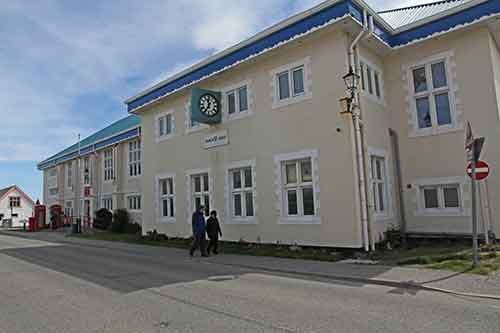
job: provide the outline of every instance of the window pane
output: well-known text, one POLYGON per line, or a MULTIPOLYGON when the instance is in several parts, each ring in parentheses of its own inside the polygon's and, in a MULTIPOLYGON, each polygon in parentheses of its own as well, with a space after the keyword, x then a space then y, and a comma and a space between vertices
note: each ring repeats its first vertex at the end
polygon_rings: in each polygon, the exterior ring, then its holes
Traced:
POLYGON ((420 98, 416 99, 416 104, 418 120, 418 124, 419 128, 425 128, 430 127, 432 126, 431 119, 429 103, 429 101, 428 97, 423 97, 425 98, 420 98))
POLYGON ((209 191, 209 181, 208 174, 204 174, 203 177, 203 190, 205 191, 209 191))
POLYGON ((169 178, 168 180, 167 178, 168 190, 168 194, 172 194, 174 193, 173 188, 173 179, 169 178))
POLYGON ((433 189, 424 189, 424 194, 425 208, 437 208, 439 207, 438 200, 438 192, 436 188, 431 188, 433 189))
POLYGON ((237 170, 232 172, 233 176, 233 189, 240 189, 241 187, 241 174, 240 170, 237 170))
POLYGON ((244 172, 245 186, 247 188, 252 187, 252 173, 251 168, 246 168, 245 170, 244 168, 244 172))
POLYGON ((432 64, 431 69, 432 73, 433 85, 434 88, 446 87, 447 86, 447 82, 445 66, 444 62, 439 62, 441 63, 432 64))
POLYGON ((313 189, 311 188, 303 188, 302 192, 303 198, 303 203, 304 215, 314 215, 314 200, 313 189))
POLYGON ((449 187, 443 189, 444 197, 444 201, 445 207, 450 208, 456 208, 460 207, 459 200, 458 188, 456 187, 449 187))
POLYGON ((385 197, 384 184, 382 183, 378 183, 378 206, 379 211, 384 211, 385 209, 385 197))
POLYGON ((438 125, 442 125, 451 124, 451 117, 449 101, 448 93, 442 93, 444 94, 435 95, 435 102, 436 106, 437 118, 438 125))
POLYGON ((288 192, 287 190, 288 208, 288 215, 297 215, 297 192, 294 190, 289 190, 288 192))
POLYGON ((161 189, 161 193, 162 195, 166 195, 167 193, 167 187, 166 180, 162 180, 160 181, 161 189))
POLYGON ((312 181, 312 170, 311 161, 309 160, 307 161, 305 161, 301 162, 301 176, 302 182, 308 182, 312 181))
POLYGON ((370 94, 373 94, 372 76, 372 71, 370 67, 366 66, 367 74, 367 78, 368 90, 370 94))
POLYGON ((241 205, 241 194, 236 194, 233 196, 234 206, 234 216, 241 216, 242 212, 241 205))
POLYGON ((194 179, 194 192, 201 192, 201 178, 200 176, 196 176, 192 179, 194 179))
POLYGON ((201 203, 201 199, 200 197, 196 197, 195 200, 195 209, 198 211, 200 208, 202 204, 201 203))
POLYGON ((246 216, 252 216, 254 215, 253 206, 253 193, 251 192, 246 192, 245 195, 246 212, 246 216))
POLYGON ((159 125, 159 135, 161 136, 165 135, 165 121, 164 123, 165 118, 163 117, 162 117, 158 119, 159 125))
POLYGON ((167 217, 168 215, 168 201, 166 200, 162 200, 162 215, 163 217, 167 217))
POLYGON ((166 129, 165 134, 167 135, 171 134, 172 130, 172 123, 171 119, 172 121, 171 115, 167 115, 165 118, 166 124, 166 129))
POLYGON ((376 159, 376 179, 381 180, 382 180, 383 176, 382 167, 382 161, 380 159, 376 159))
POLYGON ((304 92, 304 89, 303 68, 300 68, 293 71, 293 79, 294 95, 296 95, 300 94, 304 92))
POLYGON ((423 92, 427 90, 427 85, 426 78, 425 67, 424 67, 413 70, 413 75, 414 89, 415 93, 423 92))
POLYGON ((291 164, 287 164, 286 167, 286 183, 288 184, 292 184, 297 182, 296 165, 295 163, 291 164))
POLYGON ((235 96, 234 91, 229 93, 228 94, 228 113, 231 114, 235 113, 236 108, 235 104, 236 102, 235 100, 235 96))
POLYGON ((374 72, 374 76, 375 88, 376 95, 377 97, 381 97, 380 89, 380 85, 378 72, 374 72))
POLYGON ((289 86, 288 72, 285 72, 278 75, 279 96, 279 100, 285 99, 290 97, 289 86))
POLYGON ((239 88, 238 92, 239 96, 239 109, 241 111, 239 112, 248 110, 247 88, 246 86, 245 86, 240 88, 239 88))
POLYGON ((205 195, 204 198, 204 204, 206 212, 210 212, 209 196, 207 195, 205 195))

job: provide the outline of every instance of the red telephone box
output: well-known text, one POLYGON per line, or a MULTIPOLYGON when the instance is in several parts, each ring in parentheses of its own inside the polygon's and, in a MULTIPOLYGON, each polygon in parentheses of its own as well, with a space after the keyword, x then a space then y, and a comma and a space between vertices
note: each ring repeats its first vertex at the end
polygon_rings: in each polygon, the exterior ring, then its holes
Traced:
POLYGON ((46 225, 46 207, 43 205, 35 205, 34 210, 34 222, 33 227, 31 231, 37 231, 37 230, 45 227, 46 225))

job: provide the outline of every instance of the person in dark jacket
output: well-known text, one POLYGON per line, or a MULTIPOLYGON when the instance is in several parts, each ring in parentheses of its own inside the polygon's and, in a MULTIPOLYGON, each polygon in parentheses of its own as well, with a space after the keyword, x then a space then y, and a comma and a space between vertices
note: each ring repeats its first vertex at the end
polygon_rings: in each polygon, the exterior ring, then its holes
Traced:
POLYGON ((218 254, 218 239, 220 235, 222 238, 222 234, 219 222, 217 218, 217 213, 214 209, 210 214, 210 216, 207 222, 207 226, 206 226, 208 238, 209 238, 209 243, 207 252, 210 254, 212 248, 214 254, 218 254))
POLYGON ((198 210, 193 213, 192 218, 192 225, 193 237, 194 239, 190 251, 190 256, 193 256, 194 252, 199 248, 202 256, 207 258, 206 247, 206 227, 204 213, 205 208, 202 205, 198 210))

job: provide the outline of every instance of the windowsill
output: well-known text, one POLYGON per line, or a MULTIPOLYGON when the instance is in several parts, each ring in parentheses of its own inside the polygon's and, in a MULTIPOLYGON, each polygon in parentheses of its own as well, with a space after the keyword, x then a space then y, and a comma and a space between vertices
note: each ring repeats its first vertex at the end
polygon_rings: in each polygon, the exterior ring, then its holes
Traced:
POLYGON ((417 128, 412 129, 408 136, 410 137, 408 138, 413 138, 431 136, 439 135, 460 131, 464 129, 460 126, 441 126, 439 127, 425 128, 421 129, 417 128))
POLYGON ((297 103, 299 103, 312 98, 312 94, 311 92, 307 92, 293 97, 286 98, 288 99, 279 100, 279 99, 278 95, 274 98, 278 100, 277 102, 273 102, 272 107, 272 109, 277 109, 297 103))
POLYGON ((192 127, 191 126, 186 128, 186 134, 189 134, 204 130, 209 128, 209 125, 205 124, 200 124, 200 125, 192 127))
POLYGON ((386 213, 377 213, 373 214, 373 217, 374 221, 379 222, 381 222, 393 219, 394 217, 393 215, 388 213, 389 212, 384 212, 386 213))
POLYGON ((224 122, 229 122, 235 120, 243 119, 251 116, 254 115, 254 112, 250 110, 245 110, 247 111, 242 111, 229 115, 229 114, 225 117, 227 118, 222 121, 224 122))
POLYGON ((135 175, 131 175, 129 174, 128 178, 130 179, 134 179, 142 177, 141 176, 141 174, 135 175))
POLYGON ((161 217, 159 220, 160 224, 161 223, 173 224, 176 223, 176 218, 174 217, 161 217))
POLYGON ((138 210, 128 209, 129 212, 134 213, 142 213, 142 210, 138 210))
POLYGON ((415 216, 434 217, 463 217, 470 216, 470 212, 467 211, 469 210, 461 209, 420 209, 415 212, 415 216))
POLYGON ((318 216, 281 216, 278 221, 278 224, 305 224, 309 225, 310 224, 321 224, 321 218, 318 216))
POLYGON ((256 217, 240 217, 242 218, 236 217, 230 217, 232 218, 228 218, 224 223, 225 224, 231 225, 246 224, 258 224, 256 217))
POLYGON ((361 91, 361 96, 367 98, 367 99, 383 106, 386 106, 385 100, 381 97, 376 97, 378 96, 369 93, 365 91, 361 91))
POLYGON ((172 133, 168 135, 162 135, 164 136, 157 137, 156 142, 156 143, 160 143, 161 142, 166 141, 174 137, 175 135, 175 133, 172 133))

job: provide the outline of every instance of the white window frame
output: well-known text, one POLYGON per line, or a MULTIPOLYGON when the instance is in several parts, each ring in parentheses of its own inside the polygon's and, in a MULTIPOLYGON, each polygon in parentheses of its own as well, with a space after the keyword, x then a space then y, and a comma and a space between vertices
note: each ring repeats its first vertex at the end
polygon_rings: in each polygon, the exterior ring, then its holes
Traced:
POLYGON ((189 100, 185 105, 185 134, 189 134, 207 129, 209 128, 209 124, 197 123, 194 126, 191 120, 191 113, 190 109, 191 107, 191 103, 189 100))
POLYGON ((132 212, 141 212, 142 210, 142 197, 141 193, 134 193, 126 195, 126 204, 127 210, 131 211, 132 212), (131 198, 135 198, 133 203, 135 204, 131 205, 130 206, 131 201, 130 200, 131 198))
POLYGON ((166 111, 159 114, 154 118, 154 124, 156 143, 158 143, 172 138, 175 134, 175 110, 171 109, 171 110, 166 111), (164 132, 163 136, 160 132, 161 127, 159 123, 164 121, 164 128, 166 132, 167 126, 167 118, 170 118, 170 132, 168 133, 164 132))
POLYGON ((68 217, 72 217, 74 216, 74 212, 73 201, 71 200, 67 201, 65 201, 64 212, 65 216, 68 217))
POLYGON ((142 160, 143 150, 142 141, 139 137, 135 139, 127 142, 127 174, 129 178, 136 178, 142 176, 142 160), (139 155, 139 158, 131 159, 131 155, 133 155, 133 153, 137 153, 135 156, 139 155), (131 167, 133 168, 135 167, 136 172, 133 174, 131 174, 131 167))
POLYGON ((384 82, 384 77, 382 69, 364 58, 360 57, 359 67, 360 75, 360 83, 361 89, 360 89, 362 96, 366 97, 375 102, 385 105, 384 82), (376 75, 378 78, 378 84, 380 96, 377 95, 377 83, 375 79, 376 75), (372 92, 370 94, 369 88, 370 84, 372 88, 372 92), (368 70, 371 70, 371 75, 368 75, 368 70))
POLYGON ((370 166, 369 164, 370 170, 369 177, 370 190, 372 194, 373 216, 375 221, 381 221, 393 218, 394 217, 393 188, 393 181, 390 166, 390 156, 385 149, 370 147, 369 146, 368 151, 370 166), (372 168, 372 158, 383 159, 383 163, 385 184, 385 189, 384 193, 385 197, 385 210, 378 212, 376 209, 377 202, 376 193, 373 192, 373 183, 377 181, 372 177, 374 171, 372 168))
POLYGON ((277 109, 312 98, 312 86, 311 63, 311 57, 307 57, 302 59, 271 70, 270 73, 272 79, 271 84, 273 101, 272 102, 272 109, 277 109), (298 94, 294 94, 293 87, 293 71, 298 69, 303 68, 303 78, 304 92, 298 94), (280 99, 279 86, 279 75, 284 73, 288 71, 289 89, 289 97, 284 99, 280 99))
POLYGON ((425 178, 416 180, 412 186, 415 188, 416 194, 417 207, 415 213, 416 216, 448 216, 452 217, 457 216, 470 216, 470 209, 465 208, 465 197, 467 194, 465 191, 465 186, 467 182, 466 176, 460 176, 456 177, 432 178, 425 178), (459 192, 459 207, 455 208, 451 207, 446 209, 444 206, 444 199, 442 187, 457 185, 459 192), (432 187, 438 187, 438 199, 440 208, 425 208, 424 191, 425 188, 430 188, 432 187))
POLYGON ((176 205, 176 186, 175 173, 164 173, 156 176, 155 179, 155 206, 156 218, 158 222, 165 223, 175 223, 178 213, 176 205), (173 194, 162 195, 162 189, 160 185, 160 182, 171 178, 172 182, 173 194), (163 199, 169 199, 173 199, 173 206, 169 206, 171 210, 173 207, 174 216, 163 216, 163 199))
POLYGON ((21 197, 19 196, 9 196, 9 206, 7 207, 17 208, 21 208, 21 197), (17 205, 12 205, 14 203, 17 205))
POLYGON ((114 207, 114 204, 113 199, 111 194, 103 194, 101 197, 101 198, 100 208, 105 208, 109 210, 109 211, 113 211, 114 207), (109 208, 109 203, 111 203, 111 208, 109 208))
MULTIPOLYGON (((277 207, 279 214, 278 224, 321 224, 320 206, 319 167, 319 150, 307 150, 293 153, 279 154, 274 156, 275 168, 275 174, 277 175, 276 188, 275 192, 278 199, 277 202, 277 207), (301 161, 307 159, 311 159, 312 176, 312 180, 311 184, 313 189, 315 215, 303 215, 291 216, 287 215, 286 200, 287 189, 285 185, 285 180, 284 167, 287 162, 301 161)), ((302 204, 298 196, 298 212, 300 213, 302 209, 302 204)), ((296 177, 300 177, 298 173, 296 177)))
POLYGON ((230 86, 224 87, 222 90, 222 121, 225 122, 233 120, 245 118, 250 116, 254 114, 254 103, 253 92, 251 88, 251 80, 246 80, 230 86), (243 111, 239 110, 239 89, 244 88, 242 87, 246 87, 247 95, 247 109, 243 111), (235 96, 235 113, 229 115, 229 106, 228 97, 231 92, 234 92, 235 96))
POLYGON ((102 162, 103 160, 103 181, 106 183, 112 182, 115 178, 115 174, 114 165, 115 161, 114 150, 111 148, 103 151, 102 155, 103 157, 102 162))
POLYGON ((406 85, 407 111, 409 115, 409 138, 415 137, 437 135, 462 130, 463 128, 462 110, 463 106, 460 99, 460 94, 456 80, 456 69, 455 56, 453 51, 446 52, 434 55, 412 64, 403 66, 403 79, 406 85), (448 92, 450 110, 451 124, 437 126, 437 115, 435 105, 434 94, 448 92), (427 128, 419 128, 416 104, 416 98, 429 96, 429 104, 431 116, 431 122, 432 126, 427 128), (431 65, 444 61, 445 67, 447 83, 447 87, 434 89, 432 83, 431 65), (425 66, 427 84, 428 88, 425 92, 415 93, 413 75, 413 70, 417 69, 425 66))
POLYGON ((72 189, 73 187, 73 173, 74 169, 73 165, 73 161, 69 161, 67 165, 66 163, 66 185, 68 189, 72 189))
POLYGON ((58 180, 57 167, 55 167, 50 169, 49 169, 47 173, 47 188, 50 189, 57 189, 58 187, 58 180))
POLYGON ((258 224, 257 215, 258 206, 257 208, 256 174, 256 160, 248 160, 246 161, 239 161, 228 164, 225 168, 225 201, 226 211, 224 223, 229 224, 258 224), (253 209, 253 216, 246 216, 246 202, 244 197, 242 197, 242 216, 234 216, 233 212, 234 210, 233 204, 234 206, 233 194, 236 192, 243 194, 252 191, 253 209), (248 168, 251 170, 252 186, 244 188, 244 176, 242 179, 242 188, 237 190, 232 189, 232 171, 237 170, 243 171, 242 170, 248 168))
POLYGON ((191 216, 194 211, 195 207, 195 203, 194 198, 195 194, 193 191, 193 177, 203 174, 208 174, 208 183, 209 187, 208 191, 203 191, 203 184, 201 184, 202 191, 199 195, 203 195, 208 194, 209 198, 209 205, 210 210, 214 210, 214 187, 212 175, 210 169, 206 168, 207 169, 194 169, 186 171, 186 200, 187 204, 186 209, 186 219, 189 224, 191 224, 191 216))

